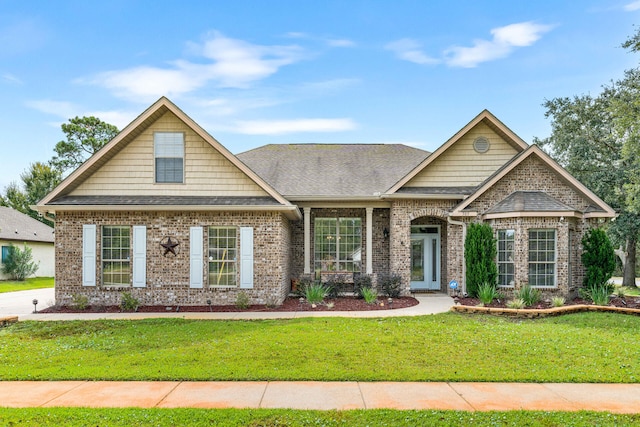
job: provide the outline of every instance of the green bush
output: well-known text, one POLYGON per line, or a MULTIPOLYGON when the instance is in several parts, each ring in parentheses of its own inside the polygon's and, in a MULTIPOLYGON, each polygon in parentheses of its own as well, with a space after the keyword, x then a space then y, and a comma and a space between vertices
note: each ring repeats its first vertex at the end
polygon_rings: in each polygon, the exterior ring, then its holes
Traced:
POLYGON ((497 284, 498 273, 495 259, 496 255, 496 241, 491 226, 488 224, 470 223, 468 227, 465 242, 465 255, 466 271, 467 291, 470 296, 477 297, 479 288, 483 283, 497 284))
POLYGON ((235 305, 238 308, 243 310, 249 308, 249 298, 245 291, 241 291, 237 294, 236 298, 235 305))
POLYGON ((551 298, 551 303, 553 307, 559 307, 564 306, 566 301, 564 297, 559 296, 555 296, 551 298))
POLYGON ((541 298, 541 291, 538 289, 532 288, 529 284, 525 284, 523 287, 515 292, 515 297, 523 300, 526 306, 532 306, 539 302, 541 298))
POLYGON ((328 289, 320 283, 315 283, 304 288, 304 293, 305 299, 311 304, 317 304, 322 302, 328 293, 328 289))
POLYGON ((596 305, 605 306, 609 304, 610 295, 614 292, 615 286, 610 283, 606 283, 602 286, 588 286, 580 290, 580 296, 586 299, 590 300, 596 305))
POLYGON ((23 250, 11 244, 7 257, 3 264, 2 271, 15 280, 22 281, 35 274, 39 267, 39 262, 33 261, 32 251, 31 248, 25 245, 23 250))
POLYGON ((377 301, 377 292, 376 290, 371 288, 372 287, 366 288, 367 287, 363 288, 362 289, 362 296, 367 304, 375 304, 377 301))
POLYGON ((86 295, 80 294, 73 294, 72 297, 71 307, 75 309, 80 311, 84 310, 88 307, 89 303, 88 297, 86 295))
POLYGON ((615 255, 614 250, 608 237, 602 229, 593 228, 586 233, 582 240, 583 251, 582 256, 582 261, 585 268, 585 274, 583 284, 585 288, 605 287, 611 276, 615 268, 615 255))
POLYGON ((123 311, 137 311, 137 310, 139 306, 139 300, 134 297, 129 293, 128 292, 124 292, 121 296, 121 307, 123 311))
POLYGON ((506 307, 512 309, 521 309, 525 307, 525 303, 523 299, 521 298, 514 298, 506 303, 506 307))
POLYGON ((482 303, 486 305, 491 303, 495 299, 499 298, 501 295, 497 288, 495 284, 488 283, 484 283, 479 286, 478 291, 478 297, 482 303))
POLYGON ((398 274, 389 274, 383 275, 379 278, 379 285, 381 290, 384 295, 390 298, 396 298, 400 297, 401 293, 402 277, 398 274))
POLYGON ((354 277, 354 296, 359 299, 365 298, 364 294, 365 290, 372 290, 372 280, 370 275, 361 275, 354 277))

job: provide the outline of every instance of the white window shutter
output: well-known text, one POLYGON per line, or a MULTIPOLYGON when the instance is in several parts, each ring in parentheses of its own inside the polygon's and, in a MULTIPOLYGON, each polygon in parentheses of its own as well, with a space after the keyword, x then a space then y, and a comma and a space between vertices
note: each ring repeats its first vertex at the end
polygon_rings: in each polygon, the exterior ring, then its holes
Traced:
POLYGON ((82 266, 82 286, 96 286, 96 267, 97 269, 96 260, 96 224, 89 224, 87 225, 83 225, 83 243, 82 266))
POLYGON ((248 289, 253 288, 253 227, 241 227, 240 230, 240 288, 248 289))
POLYGON ((203 227, 190 227, 190 288, 203 288, 203 227))
POLYGON ((133 226, 133 286, 136 287, 146 287, 146 226, 133 226))

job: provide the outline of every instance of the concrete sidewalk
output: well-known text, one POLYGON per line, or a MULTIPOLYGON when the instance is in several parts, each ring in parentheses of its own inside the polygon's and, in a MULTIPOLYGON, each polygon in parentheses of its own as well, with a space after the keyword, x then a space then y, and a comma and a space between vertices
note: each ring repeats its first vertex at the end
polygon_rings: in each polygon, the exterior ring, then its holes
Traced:
POLYGON ((342 382, 164 382, 40 381, 0 382, 0 407, 46 407, 63 406, 67 407, 216 408, 281 408, 327 410, 374 409, 378 408, 399 409, 429 409, 479 411, 502 410, 532 410, 569 411, 588 410, 621 413, 640 413, 640 384, 562 384, 506 383, 342 382))
POLYGON ((335 317, 368 318, 406 316, 417 316, 441 313, 449 311, 454 302, 452 298, 445 294, 439 293, 435 294, 419 294, 413 295, 419 302, 417 306, 399 309, 363 311, 317 311, 267 312, 205 312, 133 313, 61 313, 41 314, 25 313, 19 314, 19 321, 30 320, 46 321, 53 320, 86 320, 111 319, 173 318, 225 320, 288 319, 310 317, 335 317))

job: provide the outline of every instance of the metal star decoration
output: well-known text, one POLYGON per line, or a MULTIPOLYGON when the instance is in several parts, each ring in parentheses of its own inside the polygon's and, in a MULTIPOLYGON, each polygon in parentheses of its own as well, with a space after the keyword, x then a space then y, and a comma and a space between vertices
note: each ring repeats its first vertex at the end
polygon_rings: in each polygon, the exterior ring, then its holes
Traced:
POLYGON ((169 237, 165 239, 159 244, 164 248, 164 251, 163 256, 165 256, 170 253, 171 253, 175 256, 177 256, 176 248, 179 244, 178 240, 173 240, 169 237))

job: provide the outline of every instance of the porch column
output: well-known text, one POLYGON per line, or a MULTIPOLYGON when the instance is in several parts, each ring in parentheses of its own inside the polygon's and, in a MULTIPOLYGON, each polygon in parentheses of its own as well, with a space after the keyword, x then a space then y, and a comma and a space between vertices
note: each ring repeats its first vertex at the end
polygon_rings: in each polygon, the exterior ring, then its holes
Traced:
POLYGON ((372 235, 373 221, 372 217, 373 211, 373 207, 367 207, 366 210, 366 274, 369 275, 373 274, 372 262, 373 254, 372 255, 373 249, 373 239, 372 235))
POLYGON ((304 217, 304 274, 306 275, 311 274, 310 261, 310 226, 311 222, 310 219, 311 207, 303 207, 304 217))

